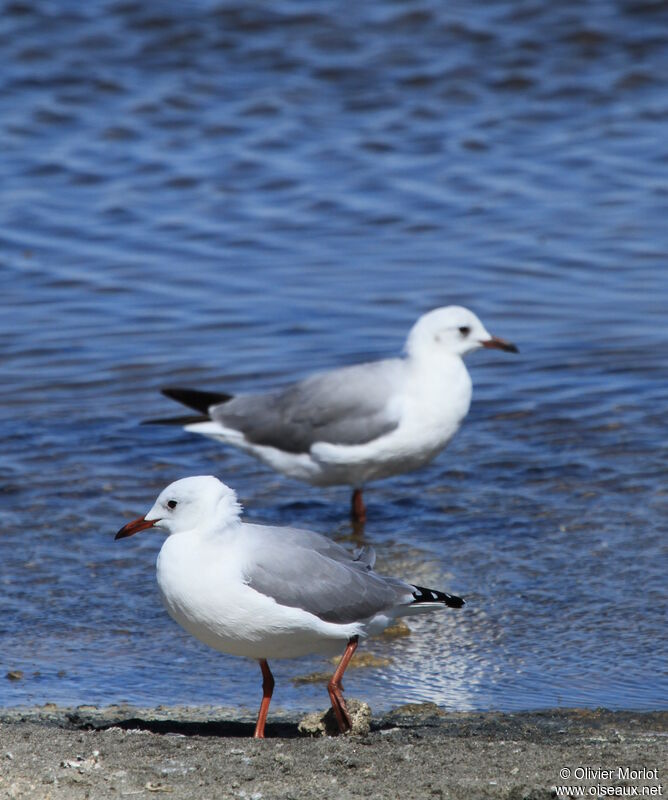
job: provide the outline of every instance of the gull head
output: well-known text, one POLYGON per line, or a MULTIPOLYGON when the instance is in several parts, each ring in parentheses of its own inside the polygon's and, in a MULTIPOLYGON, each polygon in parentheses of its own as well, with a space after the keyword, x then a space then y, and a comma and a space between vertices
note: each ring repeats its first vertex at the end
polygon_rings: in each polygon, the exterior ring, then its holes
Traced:
POLYGON ((517 347, 509 342, 491 335, 473 312, 461 306, 448 306, 435 309, 421 316, 414 325, 407 338, 406 351, 409 356, 419 358, 425 356, 437 357, 441 354, 445 353, 462 357, 482 347, 518 353, 517 347))
POLYGON ((242 510, 234 491, 213 476, 193 476, 173 482, 161 492, 153 506, 146 515, 128 523, 116 533, 115 539, 125 538, 148 528, 157 528, 171 535, 194 530, 226 525, 238 519, 242 510))

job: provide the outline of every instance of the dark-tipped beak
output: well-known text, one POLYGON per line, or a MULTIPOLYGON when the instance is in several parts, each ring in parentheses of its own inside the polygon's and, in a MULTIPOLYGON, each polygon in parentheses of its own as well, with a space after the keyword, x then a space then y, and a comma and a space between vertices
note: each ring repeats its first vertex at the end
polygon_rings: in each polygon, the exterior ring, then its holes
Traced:
POLYGON ((115 540, 125 538, 133 535, 143 530, 153 527, 158 520, 147 520, 143 517, 140 517, 124 525, 115 535, 115 540))
POLYGON ((507 352, 518 353, 519 351, 517 346, 501 338, 492 336, 489 340, 481 341, 482 346, 489 349, 499 349, 507 352))

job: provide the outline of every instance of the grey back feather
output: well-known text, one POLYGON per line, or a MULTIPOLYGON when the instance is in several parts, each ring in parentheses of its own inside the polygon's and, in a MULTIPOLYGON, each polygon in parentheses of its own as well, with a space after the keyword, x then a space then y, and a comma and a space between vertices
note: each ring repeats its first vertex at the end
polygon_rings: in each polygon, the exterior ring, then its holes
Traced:
POLYGON ((262 526, 249 525, 246 529, 247 536, 251 537, 252 556, 245 568, 245 578, 250 587, 285 606, 303 609, 325 621, 343 624, 362 620, 400 604, 411 603, 413 587, 403 581, 378 575, 372 568, 375 558, 374 548, 364 548, 354 554, 320 534, 294 529, 280 529, 280 535, 262 526))
POLYGON ((307 453, 315 442, 349 445, 363 444, 394 430, 398 424, 398 416, 388 409, 388 401, 401 383, 405 369, 402 359, 392 359, 353 366, 314 375, 300 382, 279 390, 263 394, 241 394, 226 402, 210 409, 211 418, 230 428, 241 431, 249 441, 255 444, 271 446, 286 452, 307 453))

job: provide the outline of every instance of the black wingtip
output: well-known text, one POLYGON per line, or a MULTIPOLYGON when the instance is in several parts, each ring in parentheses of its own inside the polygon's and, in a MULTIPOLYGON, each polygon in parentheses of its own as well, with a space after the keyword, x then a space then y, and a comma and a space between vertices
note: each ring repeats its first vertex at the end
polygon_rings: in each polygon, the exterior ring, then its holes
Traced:
POLYGON ((430 603, 441 602, 445 605, 452 608, 461 608, 465 603, 464 599, 447 593, 418 586, 414 586, 415 591, 413 593, 414 603, 430 603))
POLYGON ((180 416, 164 418, 159 418, 144 420, 140 423, 143 425, 157 425, 182 426, 202 422, 206 422, 210 421, 210 417, 207 415, 188 415, 184 416, 180 416))
POLYGON ((447 594, 445 602, 448 607, 455 608, 460 608, 465 605, 465 601, 462 597, 447 594))
POLYGON ((207 415, 210 407, 229 401, 234 396, 224 393, 208 392, 183 388, 163 388, 161 391, 163 395, 175 400, 190 408, 203 414, 207 415))

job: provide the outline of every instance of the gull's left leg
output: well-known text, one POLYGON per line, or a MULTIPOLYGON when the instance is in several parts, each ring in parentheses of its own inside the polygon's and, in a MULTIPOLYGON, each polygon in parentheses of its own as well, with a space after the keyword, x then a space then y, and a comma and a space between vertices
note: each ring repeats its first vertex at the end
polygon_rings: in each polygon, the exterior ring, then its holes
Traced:
POLYGON ((366 522, 366 510, 364 502, 362 489, 357 488, 353 492, 351 503, 351 517, 354 522, 366 522))
POLYGON ((359 637, 354 635, 349 641, 339 664, 333 676, 328 685, 328 690, 333 709, 336 717, 340 732, 344 733, 352 727, 351 719, 342 694, 342 688, 341 680, 346 669, 358 645, 359 637))
POLYGON ((261 668, 263 679, 262 687, 263 689, 263 696, 254 733, 254 738, 265 738, 264 733, 265 725, 269 707, 275 683, 267 661, 264 659, 259 659, 259 663, 261 668))

